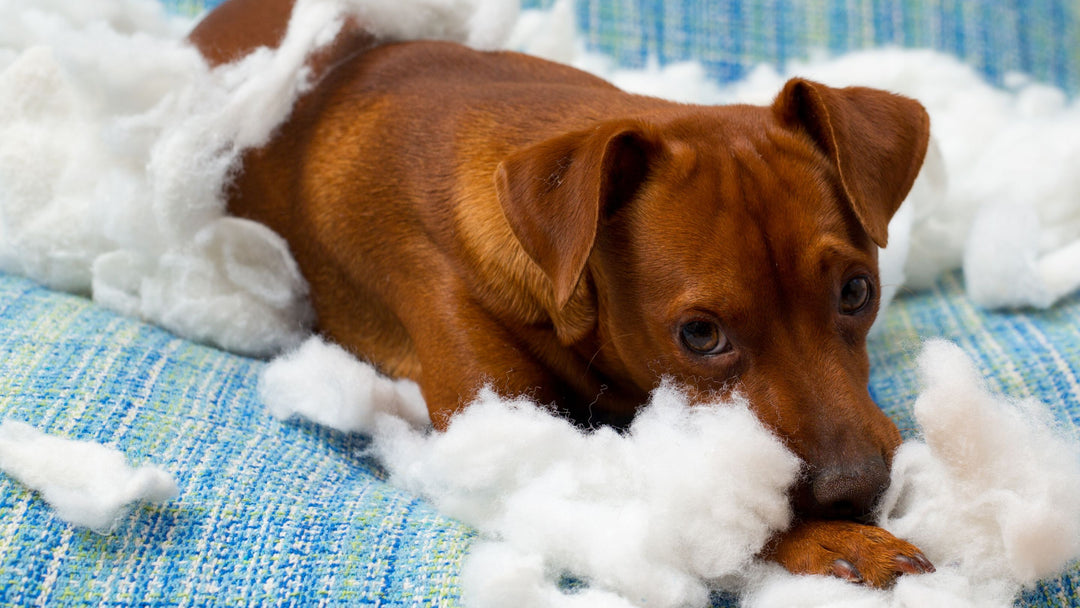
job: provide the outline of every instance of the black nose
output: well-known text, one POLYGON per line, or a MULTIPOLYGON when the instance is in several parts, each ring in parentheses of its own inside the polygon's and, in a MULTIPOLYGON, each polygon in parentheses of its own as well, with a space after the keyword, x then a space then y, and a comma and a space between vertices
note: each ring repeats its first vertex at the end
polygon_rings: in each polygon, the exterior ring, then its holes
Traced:
POLYGON ((828 519, 865 519, 870 515, 878 499, 888 486, 890 480, 888 467, 882 458, 876 457, 858 463, 829 466, 812 472, 809 480, 807 509, 811 515, 828 519))

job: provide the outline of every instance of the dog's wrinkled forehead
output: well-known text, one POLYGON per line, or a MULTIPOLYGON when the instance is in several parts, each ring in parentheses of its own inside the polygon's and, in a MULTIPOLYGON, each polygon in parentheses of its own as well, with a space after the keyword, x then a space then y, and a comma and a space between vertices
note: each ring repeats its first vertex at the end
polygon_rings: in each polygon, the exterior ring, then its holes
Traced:
MULTIPOLYGON (((642 201, 636 234, 645 241, 640 245, 657 259, 659 272, 668 273, 675 269, 728 283, 735 281, 737 276, 769 270, 792 276, 811 276, 838 246, 868 253, 874 246, 841 196, 837 173, 826 157, 802 139, 784 131, 763 126, 702 135, 673 148, 671 166, 683 179, 654 181, 642 201)), ((691 278, 676 276, 671 279, 687 281, 691 278)))
MULTIPOLYGON (((910 188, 923 158, 929 134, 928 116, 916 102, 882 91, 860 88, 837 89, 793 78, 771 106, 674 106, 625 118, 606 120, 586 130, 569 132, 523 148, 501 161, 495 173, 495 185, 502 212, 523 250, 548 279, 556 309, 568 303, 592 257, 594 269, 624 285, 640 278, 626 269, 638 268, 653 276, 671 272, 663 281, 679 280, 679 271, 707 264, 721 269, 709 271, 719 277, 743 271, 736 261, 755 247, 771 250, 773 264, 791 276, 799 276, 796 265, 814 257, 802 254, 826 234, 868 255, 887 244, 887 224, 910 188), (721 260, 701 255, 710 251, 721 260)), ((761 261, 760 251, 751 259, 761 261)))

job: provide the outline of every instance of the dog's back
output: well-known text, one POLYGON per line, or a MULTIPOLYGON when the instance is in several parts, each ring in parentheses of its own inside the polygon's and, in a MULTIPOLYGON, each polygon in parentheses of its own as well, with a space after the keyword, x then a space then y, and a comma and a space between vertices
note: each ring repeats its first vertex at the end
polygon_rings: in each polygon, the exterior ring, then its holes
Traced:
MULTIPOLYGON (((478 299, 480 308, 517 321, 541 323, 553 313, 568 327, 589 325, 593 310, 580 296, 563 307, 553 301, 548 281, 519 245, 491 188, 496 166, 514 151, 568 131, 591 128, 606 119, 680 110, 676 103, 628 95, 603 80, 568 67, 512 52, 479 52, 451 43, 424 41, 381 43, 351 23, 332 46, 313 58, 317 85, 300 99, 269 145, 244 154, 243 167, 229 191, 229 212, 264 223, 285 237, 311 286, 320 329, 391 375, 420 379, 423 366, 404 317, 415 313, 414 327, 465 308, 478 299)), ((261 45, 279 44, 286 27, 244 23, 242 7, 254 0, 231 0, 235 10, 211 14, 191 33, 191 40, 208 51, 210 62, 233 61, 261 45), (257 35, 243 33, 246 27, 262 28, 257 35)), ((580 386, 552 391, 531 384, 522 387, 543 402, 567 402, 568 392, 604 393, 599 380, 585 378, 580 386)), ((534 337, 551 342, 541 365, 571 370, 582 365, 581 357, 550 338, 534 337)), ((455 374, 436 384, 447 388, 447 402, 457 404, 475 378, 455 374)), ((602 401, 618 400, 626 413, 644 400, 647 393, 610 387, 602 401)), ((287 21, 291 2, 273 1, 267 12, 287 21)), ((492 339, 470 350, 493 350, 506 328, 491 327, 492 339)))

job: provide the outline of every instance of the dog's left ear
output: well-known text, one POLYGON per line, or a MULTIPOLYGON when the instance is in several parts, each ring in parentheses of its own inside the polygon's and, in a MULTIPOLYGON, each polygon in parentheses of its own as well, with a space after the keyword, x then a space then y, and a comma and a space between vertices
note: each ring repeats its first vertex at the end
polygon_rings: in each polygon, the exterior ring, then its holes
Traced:
POLYGON ((876 89, 857 87, 838 89, 803 79, 791 79, 773 103, 773 111, 780 121, 791 128, 805 130, 836 166, 846 196, 863 227, 874 242, 881 247, 886 246, 888 223, 907 195, 921 167, 928 146, 930 121, 925 109, 915 100, 876 89))
POLYGON ((603 123, 596 128, 564 134, 527 147, 512 154, 500 163, 495 173, 495 187, 505 218, 524 250, 549 279, 554 290, 556 307, 562 309, 570 299, 581 277, 594 244, 600 222, 630 200, 640 189, 648 177, 651 160, 659 145, 646 125, 627 120, 603 123))

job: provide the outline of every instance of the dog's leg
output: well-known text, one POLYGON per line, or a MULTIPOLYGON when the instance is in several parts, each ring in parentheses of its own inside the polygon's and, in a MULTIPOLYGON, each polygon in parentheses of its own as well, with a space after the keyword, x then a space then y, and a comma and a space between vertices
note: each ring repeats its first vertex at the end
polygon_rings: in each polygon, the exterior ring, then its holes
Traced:
POLYGON ((875 587, 890 587, 900 574, 916 574, 934 572, 934 566, 915 546, 894 536, 881 528, 848 521, 831 521, 819 520, 798 522, 772 540, 763 556, 782 565, 791 573, 829 575, 875 587))
POLYGON ((420 370, 418 381, 428 406, 429 414, 436 429, 444 430, 453 414, 468 404, 485 385, 504 397, 513 398, 524 396, 543 406, 555 407, 566 399, 568 390, 525 346, 521 338, 494 318, 463 291, 448 287, 433 292, 447 294, 426 302, 416 303, 411 311, 398 310, 419 356, 420 370))

